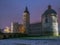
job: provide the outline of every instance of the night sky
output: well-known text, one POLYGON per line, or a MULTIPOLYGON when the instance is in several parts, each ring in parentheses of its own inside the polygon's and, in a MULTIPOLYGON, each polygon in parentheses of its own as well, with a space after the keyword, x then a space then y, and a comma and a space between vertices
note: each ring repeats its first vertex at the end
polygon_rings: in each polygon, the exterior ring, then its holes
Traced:
POLYGON ((59 14, 60 15, 59 11, 60 13, 60 0, 0 0, 0 28, 5 28, 6 26, 10 26, 11 22, 18 22, 20 25, 22 23, 22 19, 23 13, 25 9, 26 5, 27 6, 30 13, 30 23, 35 23, 40 22, 41 18, 41 16, 47 8, 48 5, 51 5, 54 10, 58 13, 59 18, 60 18, 59 14))

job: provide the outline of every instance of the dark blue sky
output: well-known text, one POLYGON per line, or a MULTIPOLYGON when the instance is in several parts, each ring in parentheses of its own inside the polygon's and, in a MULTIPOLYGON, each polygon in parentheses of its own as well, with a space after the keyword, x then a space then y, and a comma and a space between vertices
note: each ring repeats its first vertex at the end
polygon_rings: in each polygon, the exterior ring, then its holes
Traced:
MULTIPOLYGON (((7 26, 10 26, 11 22, 18 22, 18 23, 22 23, 22 16, 23 16, 23 12, 24 12, 26 6, 27 6, 30 13, 30 21, 31 23, 40 22, 42 13, 43 14, 44 11, 46 10, 48 5, 52 5, 52 8, 55 9, 59 16, 60 15, 59 11, 60 11, 59 7, 60 8, 60 5, 59 4, 60 4, 60 0, 0 0, 0 28, 3 28, 7 26)), ((59 17, 60 17, 60 16, 59 17)))

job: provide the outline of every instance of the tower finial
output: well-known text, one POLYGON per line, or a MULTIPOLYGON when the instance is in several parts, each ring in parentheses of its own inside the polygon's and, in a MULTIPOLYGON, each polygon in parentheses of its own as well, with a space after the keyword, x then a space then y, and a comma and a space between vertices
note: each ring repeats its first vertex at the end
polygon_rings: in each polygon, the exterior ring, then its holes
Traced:
POLYGON ((51 5, 48 5, 48 9, 51 9, 51 5))
POLYGON ((25 11, 28 11, 27 5, 25 11))

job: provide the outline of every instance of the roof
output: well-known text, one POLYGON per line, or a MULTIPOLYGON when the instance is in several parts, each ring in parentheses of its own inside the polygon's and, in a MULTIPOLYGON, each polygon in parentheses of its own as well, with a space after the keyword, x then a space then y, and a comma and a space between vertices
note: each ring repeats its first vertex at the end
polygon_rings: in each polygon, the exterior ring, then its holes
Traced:
POLYGON ((24 12, 29 13, 28 8, 26 7, 24 12))
POLYGON ((57 14, 55 10, 51 9, 49 11, 49 9, 45 11, 43 15, 44 15, 53 14, 51 13, 57 14))
POLYGON ((42 14, 44 15, 53 14, 51 13, 57 14, 55 10, 52 9, 50 5, 48 5, 48 9, 42 14))

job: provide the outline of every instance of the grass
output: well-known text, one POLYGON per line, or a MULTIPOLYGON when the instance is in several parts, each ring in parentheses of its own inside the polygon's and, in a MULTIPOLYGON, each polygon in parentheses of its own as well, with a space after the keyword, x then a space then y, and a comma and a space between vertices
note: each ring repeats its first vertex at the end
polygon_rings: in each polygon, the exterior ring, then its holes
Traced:
POLYGON ((2 35, 3 37, 1 39, 13 39, 13 38, 19 38, 19 39, 29 39, 30 40, 30 39, 60 39, 60 35, 59 36, 45 35, 45 36, 41 36, 41 35, 40 36, 29 36, 29 35, 21 35, 19 34, 19 35, 12 35, 12 36, 6 35, 6 36, 2 35), (12 37, 12 36, 14 36, 12 37))
POLYGON ((31 39, 29 40, 34 39, 60 39, 60 36, 41 36, 37 37, 20 37, 20 39, 31 39))

